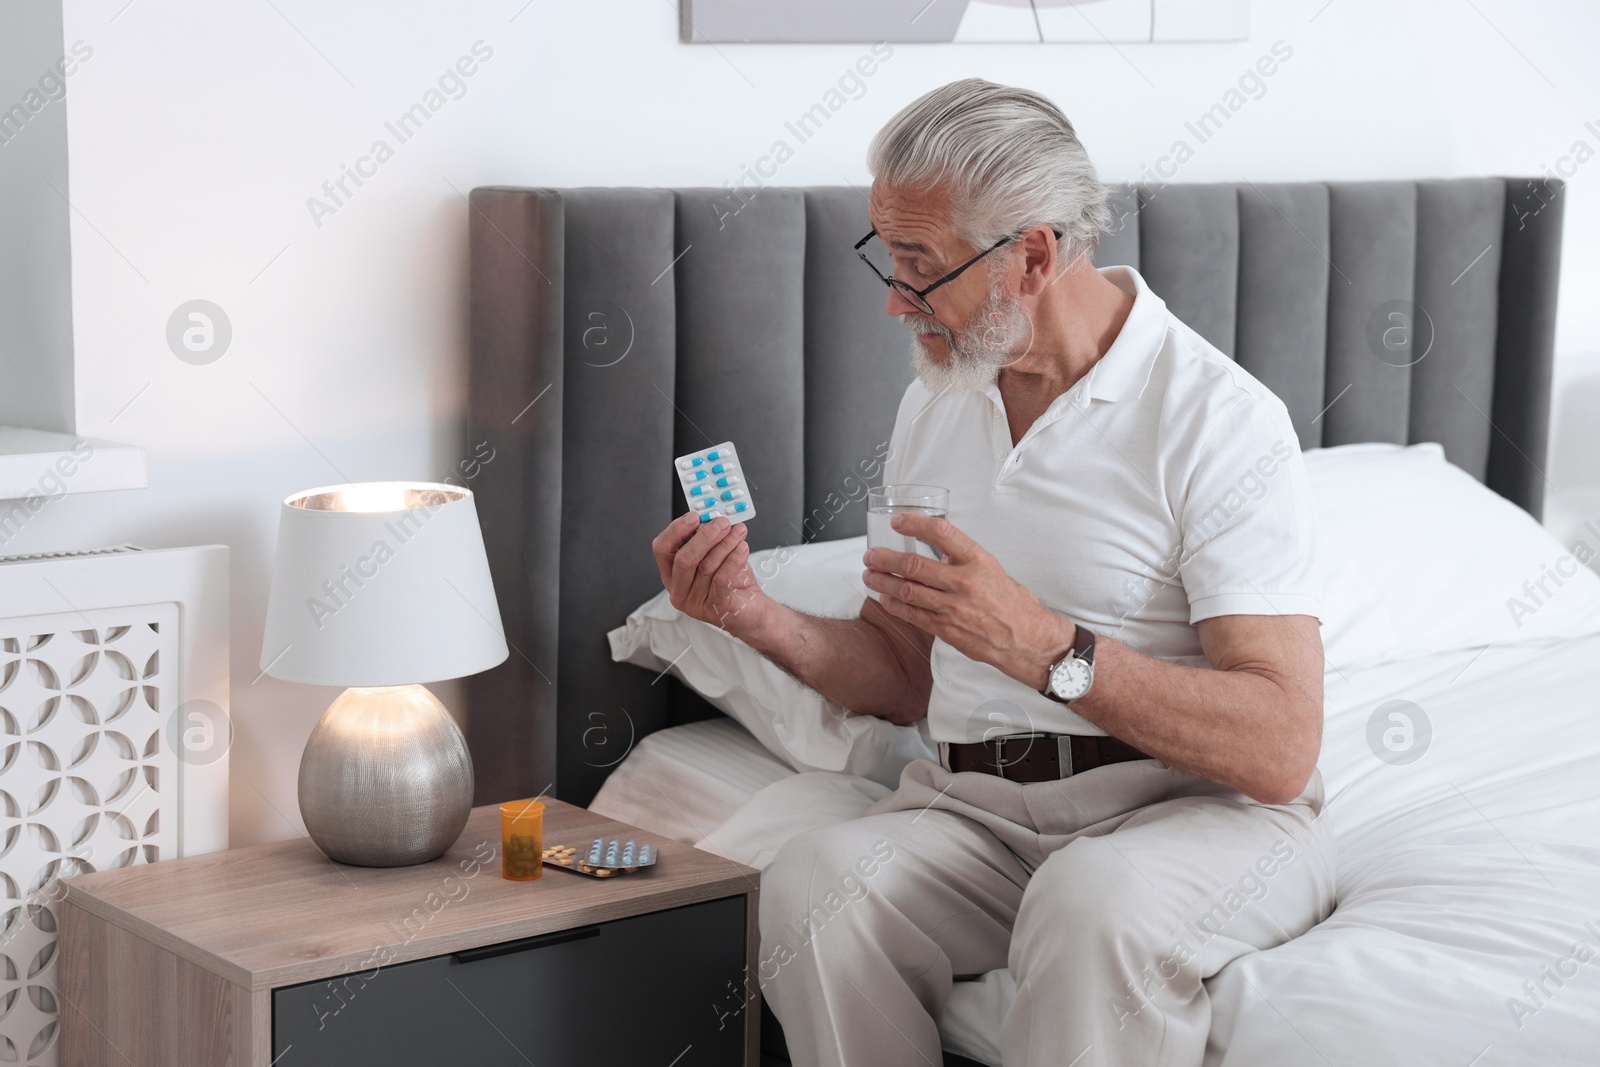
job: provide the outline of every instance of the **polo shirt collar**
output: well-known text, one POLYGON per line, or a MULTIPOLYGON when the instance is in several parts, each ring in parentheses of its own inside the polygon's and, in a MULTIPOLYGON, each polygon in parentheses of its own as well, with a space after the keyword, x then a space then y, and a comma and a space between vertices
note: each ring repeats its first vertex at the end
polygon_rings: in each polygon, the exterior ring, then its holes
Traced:
POLYGON ((1112 266, 1099 269, 1102 276, 1136 298, 1121 329, 1106 353, 1091 368, 1083 385, 1088 398, 1112 401, 1135 399, 1141 396, 1148 382, 1157 355, 1165 342, 1168 322, 1168 314, 1164 301, 1149 288, 1138 272, 1127 266, 1112 266))
MULTIPOLYGON (((1107 351, 1082 379, 1053 403, 1047 414, 1063 408, 1075 398, 1085 405, 1089 399, 1117 401, 1140 398, 1147 384, 1157 355, 1165 342, 1168 323, 1168 313, 1164 301, 1149 288, 1137 271, 1127 266, 1099 267, 1101 275, 1123 290, 1134 294, 1135 301, 1120 331, 1107 351)), ((1006 410, 997 382, 989 382, 982 391, 1002 414, 1006 410)))

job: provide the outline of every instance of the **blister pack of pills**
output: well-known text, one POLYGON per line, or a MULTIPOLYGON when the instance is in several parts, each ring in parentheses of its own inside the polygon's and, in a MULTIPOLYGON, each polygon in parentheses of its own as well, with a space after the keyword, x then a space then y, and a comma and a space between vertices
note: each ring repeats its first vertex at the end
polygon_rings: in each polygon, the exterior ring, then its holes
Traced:
POLYGON ((605 878, 636 871, 641 868, 656 865, 658 851, 650 844, 637 845, 633 838, 622 842, 612 839, 608 842, 596 837, 587 849, 581 851, 575 847, 562 844, 553 844, 542 850, 542 858, 545 863, 595 877, 605 878))
POLYGON ((734 446, 728 441, 711 448, 679 457, 673 463, 691 511, 699 515, 701 522, 708 522, 720 515, 735 523, 747 521, 756 513, 734 446))

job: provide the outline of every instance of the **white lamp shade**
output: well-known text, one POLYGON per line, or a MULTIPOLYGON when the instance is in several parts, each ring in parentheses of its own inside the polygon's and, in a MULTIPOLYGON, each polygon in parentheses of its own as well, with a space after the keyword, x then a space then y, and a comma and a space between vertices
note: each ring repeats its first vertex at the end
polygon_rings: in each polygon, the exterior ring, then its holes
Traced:
POLYGON ((466 489, 434 483, 383 482, 316 488, 285 499, 282 509, 261 659, 262 670, 276 678, 302 683, 343 686, 393 686, 457 678, 483 671, 503 661, 508 653, 472 494, 466 489))

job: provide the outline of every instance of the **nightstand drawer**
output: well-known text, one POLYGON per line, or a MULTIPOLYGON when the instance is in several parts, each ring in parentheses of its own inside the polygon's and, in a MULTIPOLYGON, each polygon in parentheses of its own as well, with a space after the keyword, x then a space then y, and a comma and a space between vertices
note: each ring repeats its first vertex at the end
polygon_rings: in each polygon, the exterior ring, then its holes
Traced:
POLYGON ((466 1063, 481 1067, 561 1067, 568 1064, 592 1067, 676 1063, 676 1067, 736 1067, 744 1062, 744 1018, 726 1015, 731 991, 744 988, 746 898, 737 896, 392 966, 336 979, 280 988, 273 992, 273 1056, 286 1067, 398 1067, 466 1063))

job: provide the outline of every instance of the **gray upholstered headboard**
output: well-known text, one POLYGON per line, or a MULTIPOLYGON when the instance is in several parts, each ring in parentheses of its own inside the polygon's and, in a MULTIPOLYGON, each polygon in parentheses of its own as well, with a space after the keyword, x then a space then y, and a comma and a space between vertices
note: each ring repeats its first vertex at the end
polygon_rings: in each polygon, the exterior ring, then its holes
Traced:
MULTIPOLYGON (((870 228, 862 190, 769 188, 742 197, 723 190, 478 188, 470 196, 471 324, 469 443, 489 442, 494 456, 473 482, 508 639, 515 649, 507 663, 469 681, 467 733, 477 772, 479 803, 538 793, 552 782, 559 798, 584 804, 637 737, 708 710, 673 680, 610 662, 605 633, 661 587, 648 542, 683 507, 669 459, 720 440, 735 440, 760 500, 750 537, 754 549, 863 533, 860 466, 884 445, 910 371, 903 327, 883 313, 884 290, 854 258, 850 245, 870 228)), ((1369 440, 1442 442, 1451 460, 1536 515, 1541 507, 1562 207, 1558 183, 1504 178, 1432 181, 1177 185, 1117 189, 1121 226, 1102 243, 1096 262, 1133 264, 1178 315, 1283 397, 1305 448, 1369 440)))

